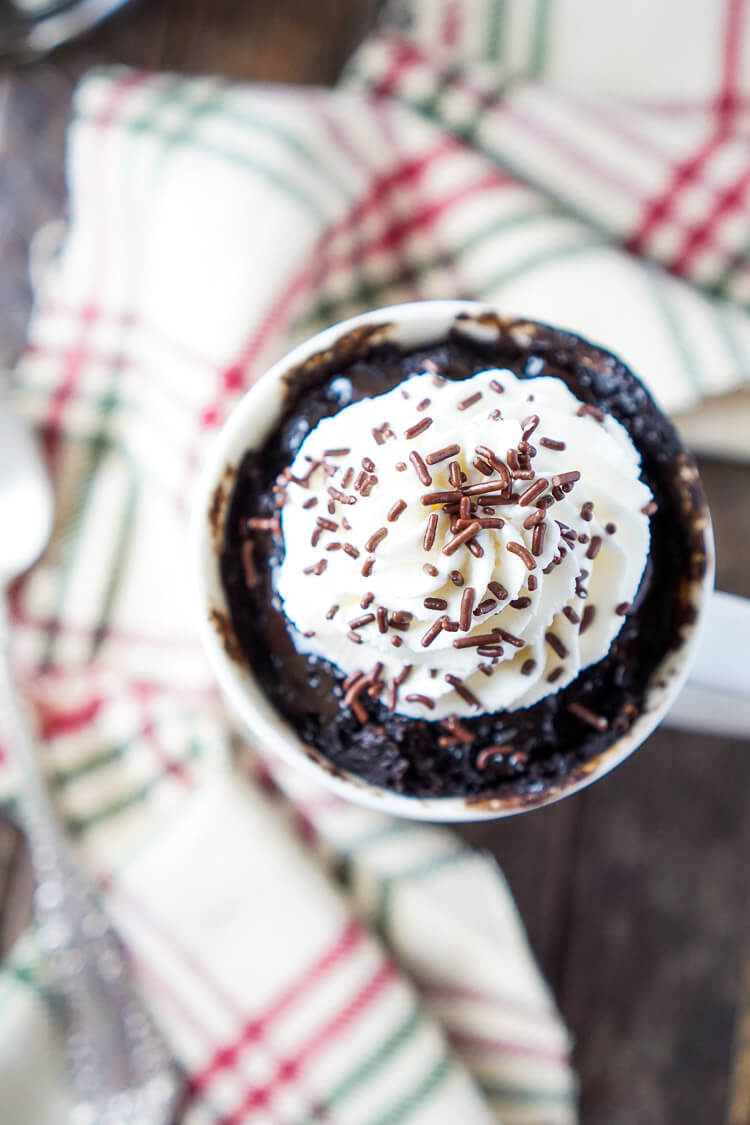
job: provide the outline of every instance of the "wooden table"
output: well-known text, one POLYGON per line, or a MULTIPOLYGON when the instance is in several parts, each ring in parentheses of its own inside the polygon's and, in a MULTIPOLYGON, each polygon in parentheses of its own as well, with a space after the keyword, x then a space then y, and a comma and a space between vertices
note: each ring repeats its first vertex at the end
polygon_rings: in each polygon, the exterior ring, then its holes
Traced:
MULTIPOLYGON (((494 852, 510 879, 533 944, 576 1039, 576 1062, 582 1081, 582 1120, 589 1125, 750 1125, 750 918, 748 911, 750 836, 750 748, 741 742, 661 730, 621 768, 589 790, 549 809, 509 821, 465 829, 465 838, 494 852)), ((372 19, 374 4, 329 0, 325 6, 301 0, 141 0, 88 37, 41 63, 0 77, 0 261, 0 362, 11 364, 21 345, 28 313, 27 253, 30 237, 41 222, 64 212, 63 143, 71 89, 78 76, 94 63, 117 61, 147 67, 299 82, 330 82, 372 19)), ((750 595, 750 468, 706 461, 701 464, 716 523, 721 587, 750 595)), ((28 918, 30 878, 19 835, 0 821, 0 951, 28 918)))

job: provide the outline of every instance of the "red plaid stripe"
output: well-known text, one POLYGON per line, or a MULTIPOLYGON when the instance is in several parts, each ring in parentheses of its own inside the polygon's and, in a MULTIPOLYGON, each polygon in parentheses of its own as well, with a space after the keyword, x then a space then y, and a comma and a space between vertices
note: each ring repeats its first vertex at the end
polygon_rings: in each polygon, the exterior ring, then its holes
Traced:
POLYGON ((681 196, 687 187, 697 181, 713 156, 721 149, 727 138, 737 106, 737 75, 739 46, 741 41, 741 27, 745 6, 744 0, 726 0, 726 16, 723 55, 722 79, 715 105, 715 126, 710 136, 701 148, 689 158, 676 165, 671 179, 665 191, 650 202, 645 211, 639 226, 633 233, 627 243, 628 249, 634 253, 642 253, 648 239, 652 237, 657 228, 668 220, 677 208, 681 196))
POLYGON ((242 1125, 254 1110, 267 1106, 281 1087, 297 1079, 304 1066, 309 1063, 314 1054, 340 1035, 378 998, 385 988, 398 979, 394 966, 390 963, 384 963, 377 968, 367 982, 343 1008, 319 1028, 317 1032, 297 1051, 296 1055, 288 1057, 281 1062, 272 1078, 266 1083, 250 1090, 235 1112, 222 1119, 222 1125, 242 1125))
MULTIPOLYGON (((76 345, 68 354, 62 381, 50 401, 48 414, 43 432, 46 453, 51 463, 55 463, 58 454, 62 433, 65 409, 73 394, 88 358, 88 347, 92 330, 99 317, 99 309, 92 300, 82 306, 81 313, 81 332, 76 345)), ((133 71, 128 73, 118 82, 112 84, 107 102, 99 119, 97 129, 98 144, 101 150, 98 171, 101 185, 106 162, 108 133, 111 145, 112 134, 109 128, 119 112, 125 99, 147 81, 149 76, 146 72, 133 71)), ((105 260, 103 256, 107 240, 101 237, 98 241, 101 252, 96 262, 92 264, 92 294, 99 293, 102 272, 105 260)), ((104 222, 101 216, 98 222, 104 222)))
POLYGON ((328 950, 315 962, 266 1009, 246 1022, 232 1041, 217 1049, 205 1067, 191 1078, 191 1090, 198 1091, 204 1089, 219 1074, 235 1066, 243 1049, 262 1039, 275 1019, 279 1018, 287 1009, 302 999, 309 990, 321 983, 330 972, 360 947, 364 936, 362 928, 354 919, 350 919, 328 950))

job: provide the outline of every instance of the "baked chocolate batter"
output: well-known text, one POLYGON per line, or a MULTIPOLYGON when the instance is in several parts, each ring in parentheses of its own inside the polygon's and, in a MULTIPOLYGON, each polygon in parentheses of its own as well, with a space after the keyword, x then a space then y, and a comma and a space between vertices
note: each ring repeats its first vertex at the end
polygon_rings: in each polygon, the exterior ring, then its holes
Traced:
POLYGON ((483 797, 501 793, 536 794, 612 743, 626 731, 640 712, 649 678, 670 648, 679 644, 681 629, 689 618, 689 585, 703 561, 702 544, 687 519, 705 506, 699 484, 687 487, 680 473, 689 460, 674 430, 638 379, 614 356, 571 334, 544 326, 493 318, 500 330, 497 341, 479 342, 457 329, 430 346, 410 352, 357 335, 329 354, 288 375, 284 417, 261 450, 247 453, 239 467, 225 525, 221 569, 236 638, 255 676, 277 709, 305 743, 316 748, 334 764, 381 786, 409 795, 483 797), (276 476, 293 461, 303 440, 319 420, 362 398, 381 395, 423 367, 426 359, 447 379, 460 380, 491 367, 510 368, 518 377, 555 376, 563 379, 578 398, 611 414, 625 426, 642 456, 642 475, 659 507, 651 520, 651 552, 636 600, 606 658, 581 672, 573 684, 525 709, 460 719, 459 734, 447 724, 406 717, 389 711, 384 701, 359 696, 368 716, 364 724, 343 703, 343 672, 322 660, 296 652, 278 598, 273 594, 272 574, 284 555, 274 516, 278 515, 276 476), (526 342, 513 330, 523 323, 526 342))

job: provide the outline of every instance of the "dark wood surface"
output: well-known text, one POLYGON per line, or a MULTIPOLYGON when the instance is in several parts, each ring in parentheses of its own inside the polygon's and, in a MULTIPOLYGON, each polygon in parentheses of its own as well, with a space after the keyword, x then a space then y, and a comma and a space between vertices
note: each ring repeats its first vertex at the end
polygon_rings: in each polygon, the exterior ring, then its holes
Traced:
MULTIPOLYGON (((575 1057, 582 1083, 582 1120, 589 1125, 750 1125, 750 920, 748 890, 750 843, 750 747, 738 741, 661 730, 616 772, 582 794, 531 815, 462 830, 467 839, 494 852, 509 877, 535 949, 576 1039, 575 1057)), ((63 142, 71 90, 79 75, 94 63, 117 61, 141 66, 295 82, 330 82, 372 18, 374 4, 330 0, 323 6, 302 0, 141 0, 81 41, 42 62, 0 76, 0 363, 10 364, 20 349, 29 309, 27 262, 29 239, 42 221, 64 213, 63 142)), ((705 460, 701 466, 716 522, 720 587, 750 596, 750 468, 705 460)), ((22 840, 0 820, 0 952, 28 918, 30 876, 22 840)))

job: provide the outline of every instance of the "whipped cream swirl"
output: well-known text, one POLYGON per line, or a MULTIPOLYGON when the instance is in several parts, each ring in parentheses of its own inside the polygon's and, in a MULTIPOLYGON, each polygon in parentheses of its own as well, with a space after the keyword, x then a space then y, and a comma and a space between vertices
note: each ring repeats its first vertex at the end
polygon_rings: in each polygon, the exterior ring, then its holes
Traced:
POLYGON ((559 690, 606 655, 636 595, 649 552, 651 493, 640 477, 640 456, 622 425, 595 408, 582 405, 559 378, 519 379, 508 370, 488 370, 461 382, 447 381, 429 371, 415 375, 384 395, 354 403, 318 423, 303 442, 287 476, 287 496, 280 518, 286 555, 275 580, 298 650, 326 659, 345 673, 346 704, 362 719, 360 695, 366 691, 400 714, 434 720, 526 707, 559 690))

